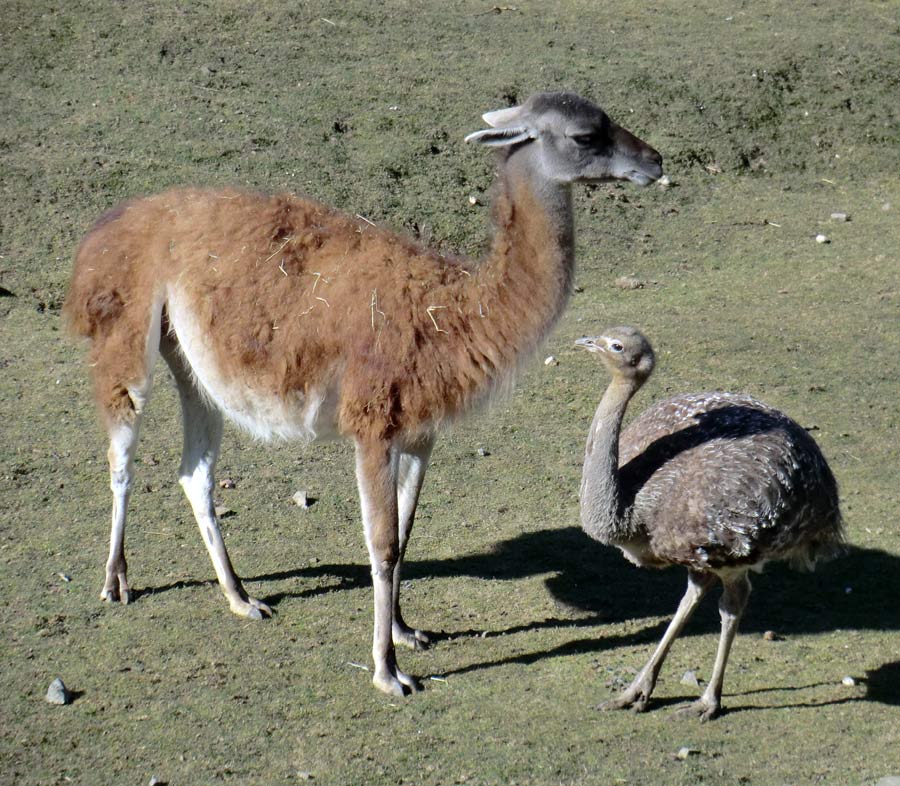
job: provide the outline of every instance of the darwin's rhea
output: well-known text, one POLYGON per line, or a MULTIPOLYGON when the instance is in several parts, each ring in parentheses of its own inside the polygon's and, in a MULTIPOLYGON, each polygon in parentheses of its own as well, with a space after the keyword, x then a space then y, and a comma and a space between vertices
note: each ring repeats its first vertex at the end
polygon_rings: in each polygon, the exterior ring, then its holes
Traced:
POLYGON ((634 328, 619 327, 596 337, 578 339, 576 345, 598 355, 612 376, 592 423, 587 442, 581 490, 581 521, 585 532, 600 542, 618 547, 628 559, 640 566, 661 567, 680 564, 688 569, 688 586, 675 615, 651 658, 623 694, 601 706, 605 709, 631 707, 639 711, 646 709, 666 654, 706 591, 719 578, 725 588, 720 602, 721 634, 712 675, 702 697, 688 708, 707 721, 720 712, 723 680, 729 652, 751 589, 747 573, 772 560, 786 560, 808 567, 839 550, 843 535, 836 482, 815 441, 795 421, 749 396, 724 393, 683 394, 658 402, 640 415, 619 435, 627 403, 654 370, 654 353, 647 339, 634 328))
POLYGON ((129 601, 123 536, 139 428, 150 393, 154 364, 160 353, 175 377, 182 403, 184 446, 179 479, 191 505, 223 591, 236 614, 257 619, 271 612, 265 603, 248 596, 229 560, 213 507, 213 474, 225 416, 260 437, 311 439, 334 432, 354 441, 357 483, 374 584, 373 682, 387 693, 404 694, 417 683, 397 668, 394 644, 424 647, 428 636, 404 623, 399 604, 400 568, 437 427, 464 412, 505 379, 553 326, 569 298, 574 268, 574 233, 571 190, 573 183, 626 180, 643 186, 661 177, 660 154, 612 121, 599 107, 572 93, 545 93, 533 96, 523 105, 486 113, 487 127, 467 139, 499 150, 494 205, 494 241, 482 263, 448 257, 320 203, 290 195, 267 196, 236 189, 176 189, 121 205, 100 218, 80 244, 65 309, 72 330, 91 339, 90 362, 96 397, 110 436, 109 458, 113 505, 110 547, 102 598, 129 601))

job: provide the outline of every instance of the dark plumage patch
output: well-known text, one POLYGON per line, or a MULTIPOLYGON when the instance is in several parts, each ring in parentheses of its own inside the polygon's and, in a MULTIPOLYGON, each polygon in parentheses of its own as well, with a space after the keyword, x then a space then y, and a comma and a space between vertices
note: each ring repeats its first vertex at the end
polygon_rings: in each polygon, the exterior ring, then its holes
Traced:
POLYGON ((783 558, 813 562, 820 556, 826 556, 843 538, 836 482, 816 443, 795 421, 748 396, 711 393, 682 395, 660 402, 644 412, 623 432, 620 442, 620 473, 623 507, 629 509, 629 516, 647 532, 651 549, 661 560, 703 569, 738 565, 783 558))

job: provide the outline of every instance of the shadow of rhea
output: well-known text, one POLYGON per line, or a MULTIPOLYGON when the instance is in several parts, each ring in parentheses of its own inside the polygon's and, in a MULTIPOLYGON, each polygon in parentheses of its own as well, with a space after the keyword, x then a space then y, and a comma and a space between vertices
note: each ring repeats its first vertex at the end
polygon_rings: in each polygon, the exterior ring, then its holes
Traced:
MULTIPOLYGON (((578 615, 544 618, 496 630, 470 629, 435 633, 434 640, 472 636, 496 636, 550 629, 585 629, 651 617, 649 625, 626 633, 576 638, 556 646, 469 664, 449 673, 459 674, 511 664, 531 664, 550 658, 600 652, 622 646, 651 645, 658 641, 684 590, 687 574, 678 568, 659 571, 634 567, 615 549, 598 545, 576 526, 522 533, 485 551, 444 560, 414 560, 404 563, 404 579, 469 577, 508 582, 544 574, 547 591, 561 607, 578 615)), ((823 633, 836 630, 900 630, 900 607, 893 600, 900 595, 900 558, 883 551, 850 546, 843 556, 822 565, 813 573, 800 573, 778 564, 768 566, 763 574, 753 576, 754 591, 739 630, 744 633, 772 630, 786 635, 823 633)), ((369 588, 371 582, 368 564, 322 564, 256 575, 246 580, 261 583, 301 580, 304 586, 260 598, 273 607, 287 597, 305 598, 345 590, 369 588)), ((867 673, 865 699, 900 705, 900 662, 891 662, 867 673)), ((712 591, 681 636, 718 633, 720 619, 714 607, 717 593, 712 591)), ((179 581, 170 585, 142 590, 147 594, 210 583, 205 581, 179 581)))

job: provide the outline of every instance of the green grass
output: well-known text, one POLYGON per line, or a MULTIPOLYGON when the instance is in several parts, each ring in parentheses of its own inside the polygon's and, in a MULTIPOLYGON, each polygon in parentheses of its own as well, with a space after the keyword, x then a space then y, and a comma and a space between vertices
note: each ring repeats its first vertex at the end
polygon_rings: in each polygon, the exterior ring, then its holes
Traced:
POLYGON ((460 3, 48 3, 5 2, 0 20, 0 284, 0 389, 0 783, 142 783, 339 784, 870 784, 900 770, 898 643, 900 552, 897 510, 900 249, 900 19, 895 2, 639 4, 460 3), (477 254, 487 235, 487 209, 468 203, 490 185, 491 158, 461 140, 480 125, 479 115, 539 89, 566 87, 586 94, 663 153, 672 188, 601 187, 578 193, 579 293, 512 395, 449 431, 436 448, 408 557, 407 617, 440 635, 435 649, 400 655, 403 668, 425 678, 426 691, 401 703, 377 693, 360 665, 370 662, 371 597, 349 445, 266 446, 229 429, 218 474, 239 480, 219 498, 236 513, 222 521, 233 559, 251 591, 276 607, 276 618, 257 625, 230 616, 175 476, 180 443, 176 398, 163 372, 144 430, 128 537, 131 579, 141 596, 128 608, 99 603, 110 505, 103 438, 92 409, 82 350, 60 331, 59 314, 75 245, 97 215, 123 198, 180 183, 239 184, 304 192, 446 248, 477 254), (670 654, 650 713, 599 714, 593 709, 642 664, 678 602, 684 575, 640 571, 580 534, 577 496, 584 435, 605 381, 597 366, 571 348, 573 338, 614 323, 635 323, 654 340, 661 362, 635 408, 671 392, 714 388, 746 390, 786 410, 815 433, 839 480, 852 550, 810 576, 773 568, 759 578, 726 675, 724 717, 706 725, 670 721, 673 705, 693 695, 678 679, 687 668, 709 678, 719 616, 709 600, 670 654), (78 695, 71 707, 51 707, 42 697, 56 675, 78 695), (319 500, 305 513, 289 503, 299 487, 319 500), (620 275, 639 278, 640 290, 614 286, 620 275), (673 758, 681 746, 698 751, 683 762, 673 758))

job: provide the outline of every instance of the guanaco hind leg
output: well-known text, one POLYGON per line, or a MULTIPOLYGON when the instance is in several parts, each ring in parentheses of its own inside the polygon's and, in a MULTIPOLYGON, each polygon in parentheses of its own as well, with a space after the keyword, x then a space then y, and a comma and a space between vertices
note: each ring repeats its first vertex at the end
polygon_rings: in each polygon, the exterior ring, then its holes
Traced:
POLYGON ((138 411, 132 420, 115 424, 110 426, 110 446, 107 454, 110 468, 110 485, 113 497, 110 547, 101 599, 111 602, 120 601, 125 604, 129 603, 132 597, 127 578, 127 565, 124 548, 124 539, 127 510, 134 478, 134 458, 138 441, 141 415, 138 411))
POLYGON ((100 347, 95 356, 94 368, 96 391, 109 434, 110 442, 107 454, 110 473, 110 483, 113 499, 110 544, 101 599, 111 602, 119 601, 127 605, 133 597, 128 582, 124 542, 128 506, 135 475, 134 462, 143 414, 152 390, 152 374, 159 342, 161 309, 151 310, 146 328, 147 332, 142 353, 134 351, 124 359, 120 354, 125 349, 132 349, 132 345, 113 339, 100 347))
POLYGON ((265 603, 248 596, 230 561, 221 533, 213 500, 214 470, 220 447, 223 429, 223 416, 208 404, 196 386, 174 340, 167 335, 161 340, 160 350, 175 378, 182 408, 184 439, 179 481, 188 499, 215 570, 221 588, 234 614, 253 619, 260 619, 264 616, 271 616, 271 610, 265 603))

